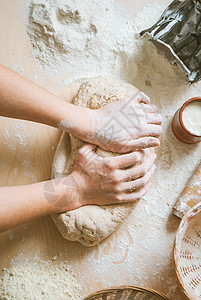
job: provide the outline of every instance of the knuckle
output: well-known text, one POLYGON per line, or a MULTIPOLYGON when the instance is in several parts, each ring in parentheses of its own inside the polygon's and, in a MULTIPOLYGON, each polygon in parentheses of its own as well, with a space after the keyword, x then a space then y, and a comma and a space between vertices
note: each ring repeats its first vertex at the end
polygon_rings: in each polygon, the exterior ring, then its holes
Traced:
POLYGON ((115 195, 115 202, 121 202, 121 196, 122 195, 119 194, 115 195))
POLYGON ((77 155, 77 159, 84 159, 85 157, 83 149, 80 149, 77 155))
POLYGON ((122 154, 126 154, 128 152, 132 150, 131 146, 126 142, 122 144, 122 147, 121 145, 118 152, 122 154))
POLYGON ((113 187, 113 191, 115 194, 119 194, 121 191, 121 189, 119 185, 114 185, 113 187))
POLYGON ((115 165, 114 164, 111 160, 107 160, 104 165, 108 170, 114 170, 115 169, 115 165))
POLYGON ((128 146, 126 140, 124 141, 120 141, 119 143, 118 152, 121 153, 126 153, 128 148, 128 146))
POLYGON ((140 193, 142 192, 138 192, 133 199, 133 200, 138 201, 140 201, 143 196, 144 195, 140 193))
POLYGON ((84 157, 85 155, 86 157, 86 155, 89 151, 87 145, 85 145, 81 147, 78 152, 79 154, 80 155, 84 157))
POLYGON ((145 176, 147 173, 147 167, 145 163, 141 166, 141 176, 145 176))
POLYGON ((115 198, 116 202, 120 203, 125 201, 124 196, 123 198, 121 194, 117 194, 115 198))
POLYGON ((113 171, 111 175, 112 181, 113 183, 117 184, 120 180, 118 175, 117 172, 113 171))
POLYGON ((141 198, 137 195, 132 195, 132 196, 129 201, 130 202, 135 202, 140 200, 141 198))
POLYGON ((138 195, 140 196, 136 196, 134 201, 140 201, 142 197, 143 196, 138 195))
POLYGON ((132 162, 137 162, 141 160, 141 156, 139 152, 133 152, 132 157, 132 162))
POLYGON ((135 190, 135 186, 132 184, 128 184, 130 185, 126 186, 125 191, 129 193, 131 193, 135 190))
POLYGON ((146 157, 150 156, 151 155, 153 154, 151 153, 155 153, 150 149, 152 148, 147 148, 143 150, 144 152, 143 160, 147 158, 146 157))
POLYGON ((159 138, 159 137, 161 133, 160 134, 159 130, 155 130, 155 133, 153 133, 153 136, 157 138, 159 138))
POLYGON ((147 181, 147 179, 145 175, 144 177, 140 179, 140 187, 144 187, 146 185, 147 181))
POLYGON ((144 188, 140 190, 138 194, 139 199, 141 199, 146 193, 146 189, 144 188))
POLYGON ((162 134, 163 133, 163 129, 161 125, 159 129, 160 134, 162 134))

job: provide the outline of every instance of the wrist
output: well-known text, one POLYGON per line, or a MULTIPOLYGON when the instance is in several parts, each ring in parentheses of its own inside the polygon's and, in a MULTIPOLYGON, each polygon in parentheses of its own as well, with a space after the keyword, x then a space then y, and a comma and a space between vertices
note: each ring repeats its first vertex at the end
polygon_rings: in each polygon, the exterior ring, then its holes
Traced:
POLYGON ((68 211, 73 210, 82 206, 82 202, 81 199, 82 199, 79 187, 79 183, 78 178, 75 177, 73 173, 72 173, 66 177, 62 185, 63 186, 62 193, 64 199, 66 199, 64 211, 68 211))
POLYGON ((59 117, 59 121, 57 125, 58 128, 71 134, 83 140, 90 142, 91 140, 91 136, 93 136, 95 131, 95 123, 96 115, 95 111, 88 108, 87 108, 76 106, 72 104, 66 103, 67 105, 65 109, 63 108, 61 113, 59 117))
POLYGON ((77 187, 77 183, 72 175, 70 173, 70 175, 64 178, 55 179, 46 182, 45 191, 45 197, 47 201, 51 206, 52 207, 51 212, 52 214, 56 213, 60 213, 72 210, 77 208, 81 206, 80 199, 80 198, 77 187), (53 190, 55 192, 52 192, 52 188, 53 190))
POLYGON ((76 199, 77 205, 78 207, 82 206, 87 205, 87 200, 86 202, 87 197, 86 196, 87 192, 87 188, 86 183, 83 177, 78 172, 74 170, 70 175, 75 185, 76 191, 76 199))

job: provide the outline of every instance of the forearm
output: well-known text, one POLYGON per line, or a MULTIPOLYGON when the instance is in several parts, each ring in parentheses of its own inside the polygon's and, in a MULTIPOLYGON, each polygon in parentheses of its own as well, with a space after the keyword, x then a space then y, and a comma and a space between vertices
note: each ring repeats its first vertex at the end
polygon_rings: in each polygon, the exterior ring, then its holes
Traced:
POLYGON ((32 121, 48 125, 59 128, 62 120, 68 120, 70 130, 73 127, 80 127, 79 123, 82 119, 82 124, 86 124, 87 120, 87 115, 85 121, 85 116, 84 112, 85 108, 78 107, 71 104, 63 100, 42 88, 23 77, 11 70, 1 65, 0 66, 0 115, 2 116, 32 121))
POLYGON ((120 153, 126 153, 134 150, 158 146, 159 142, 158 138, 162 131, 161 123, 163 118, 156 112, 156 108, 149 104, 149 100, 145 94, 139 92, 135 94, 130 98, 124 98, 114 103, 111 103, 100 109, 94 110, 87 108, 77 106, 67 102, 52 94, 14 72, 0 65, 0 115, 3 116, 27 120, 46 124, 66 131, 79 138, 88 142, 99 146, 105 150, 120 153), (140 109, 140 113, 141 119, 138 120, 138 113, 136 113, 136 108, 140 109), (132 111, 132 122, 130 122, 130 115, 132 111), (128 126, 129 130, 126 129, 128 126))
POLYGON ((65 180, 65 185, 61 180, 56 182, 55 180, 48 181, 44 182, 22 186, 10 187, 0 187, 0 232, 4 231, 16 226, 32 220, 36 218, 55 213, 58 213, 74 209, 80 206, 75 189, 73 190, 74 183, 69 175, 65 180))

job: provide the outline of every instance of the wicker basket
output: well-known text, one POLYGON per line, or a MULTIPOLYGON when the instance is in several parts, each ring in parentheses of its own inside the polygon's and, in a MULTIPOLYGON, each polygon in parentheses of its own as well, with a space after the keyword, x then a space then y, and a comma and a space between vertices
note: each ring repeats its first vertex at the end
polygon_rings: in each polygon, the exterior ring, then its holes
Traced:
POLYGON ((144 299, 149 300, 168 300, 168 298, 167 298, 161 294, 150 289, 147 289, 135 286, 123 286, 119 287, 116 287, 105 290, 100 291, 93 294, 84 299, 87 300, 127 300, 125 299, 134 300, 140 300, 144 299))
POLYGON ((199 203, 186 213, 181 222, 176 236, 173 254, 174 254, 174 258, 177 277, 185 294, 189 299, 193 300, 197 300, 201 299, 201 203, 199 203))

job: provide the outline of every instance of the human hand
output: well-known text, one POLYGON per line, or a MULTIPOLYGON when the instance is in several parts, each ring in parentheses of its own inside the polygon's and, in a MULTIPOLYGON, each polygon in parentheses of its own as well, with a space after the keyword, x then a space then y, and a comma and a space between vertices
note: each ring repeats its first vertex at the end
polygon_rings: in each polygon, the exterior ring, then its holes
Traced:
POLYGON ((76 183, 79 206, 92 204, 95 205, 103 205, 127 202, 134 202, 140 200, 146 193, 150 185, 149 181, 155 169, 155 165, 153 163, 156 157, 154 153, 149 150, 144 150, 118 156, 105 158, 98 155, 93 151, 97 146, 86 144, 79 150, 73 172, 70 174, 76 183))
POLYGON ((126 153, 134 150, 158 146, 159 142, 158 138, 162 132, 161 122, 162 124, 162 116, 157 111, 156 107, 150 104, 150 101, 148 96, 141 92, 138 92, 130 98, 125 98, 113 103, 107 105, 97 110, 91 111, 91 118, 93 122, 93 126, 92 132, 88 134, 87 138, 84 139, 101 147, 102 149, 119 153, 126 153))

